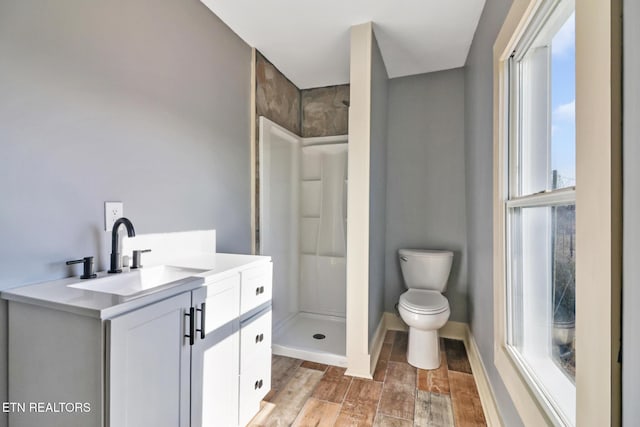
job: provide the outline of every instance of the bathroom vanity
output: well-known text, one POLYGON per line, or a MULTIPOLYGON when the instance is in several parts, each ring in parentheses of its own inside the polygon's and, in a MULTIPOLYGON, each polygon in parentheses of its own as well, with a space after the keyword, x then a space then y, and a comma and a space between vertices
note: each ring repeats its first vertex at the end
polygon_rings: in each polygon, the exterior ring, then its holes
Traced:
MULTIPOLYGON (((67 427, 125 427, 228 426, 245 425, 259 410, 260 401, 270 389, 271 351, 271 305, 272 265, 269 257, 227 254, 199 253, 172 260, 170 266, 194 273, 167 286, 127 297, 91 290, 92 280, 81 280, 77 277, 17 288, 2 293, 2 297, 9 301, 9 400, 24 403, 25 411, 15 411, 8 414, 11 427, 41 425, 67 427), (55 403, 59 406, 39 407, 34 403, 55 403)), ((104 277, 104 272, 93 282, 98 286, 104 277)))

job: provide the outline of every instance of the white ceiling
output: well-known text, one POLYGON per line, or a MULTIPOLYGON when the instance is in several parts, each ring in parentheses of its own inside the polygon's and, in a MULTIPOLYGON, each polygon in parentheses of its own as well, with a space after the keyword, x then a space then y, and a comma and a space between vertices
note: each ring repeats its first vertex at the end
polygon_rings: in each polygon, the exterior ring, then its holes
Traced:
POLYGON ((390 78, 460 67, 464 65, 485 0, 329 0, 317 1, 293 0, 201 0, 247 43, 260 51, 297 86, 302 89, 349 83, 349 31, 351 26, 373 21, 375 34, 390 78))

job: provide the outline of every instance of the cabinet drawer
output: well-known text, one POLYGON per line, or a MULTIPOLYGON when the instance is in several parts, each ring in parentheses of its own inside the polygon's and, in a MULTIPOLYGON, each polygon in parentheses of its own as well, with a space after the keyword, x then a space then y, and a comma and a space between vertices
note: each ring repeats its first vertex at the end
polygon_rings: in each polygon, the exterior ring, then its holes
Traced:
POLYGON ((272 263, 270 262, 260 266, 249 269, 241 272, 241 314, 246 312, 256 307, 265 302, 271 300, 272 296, 272 263))
POLYGON ((206 297, 205 332, 206 334, 235 319, 239 316, 239 306, 240 292, 239 288, 240 276, 236 275, 208 284, 204 287, 207 293, 206 297))
POLYGON ((240 375, 240 400, 239 425, 244 426, 259 412, 261 401, 271 388, 271 362, 270 358, 259 358, 249 365, 248 370, 240 375))
POLYGON ((246 321, 246 323, 241 324, 240 336, 241 348, 240 369, 241 373, 250 369, 250 365, 256 360, 271 359, 272 315, 271 310, 268 311, 253 318, 246 321))

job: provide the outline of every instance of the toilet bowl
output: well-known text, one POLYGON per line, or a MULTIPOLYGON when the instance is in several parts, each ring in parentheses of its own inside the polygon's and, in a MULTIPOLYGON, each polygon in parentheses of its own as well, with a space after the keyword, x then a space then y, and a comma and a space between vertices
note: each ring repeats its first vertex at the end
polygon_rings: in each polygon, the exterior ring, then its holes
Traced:
POLYGON ((401 249, 399 255, 402 273, 405 285, 409 289, 400 296, 398 307, 402 319, 409 327, 409 339, 407 351, 407 360, 410 365, 423 369, 437 369, 440 364, 440 354, 438 334, 438 330, 445 325, 450 315, 449 301, 442 294, 446 289, 453 258, 453 252, 449 251, 401 249))

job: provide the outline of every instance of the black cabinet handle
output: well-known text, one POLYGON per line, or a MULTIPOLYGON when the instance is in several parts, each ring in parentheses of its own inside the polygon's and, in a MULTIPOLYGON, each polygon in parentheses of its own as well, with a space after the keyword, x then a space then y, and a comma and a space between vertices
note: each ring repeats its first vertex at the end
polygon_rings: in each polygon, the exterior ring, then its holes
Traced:
POLYGON ((189 313, 185 313, 184 315, 188 317, 189 317, 189 323, 190 321, 189 330, 189 334, 184 336, 186 337, 184 338, 189 338, 189 342, 192 346, 194 345, 195 337, 195 311, 194 307, 190 307, 189 309, 189 313))
POLYGON ((206 303, 203 302, 201 305, 201 308, 195 310, 200 313, 200 328, 196 329, 197 332, 200 332, 200 338, 203 339, 205 338, 205 319, 206 307, 206 303))
POLYGON ((263 380, 261 379, 259 380, 257 380, 254 384, 254 389, 257 389, 255 390, 262 388, 263 384, 263 380))
POLYGON ((257 334, 255 338, 255 342, 256 344, 263 341, 264 337, 263 333, 259 333, 261 334, 257 334))
POLYGON ((256 295, 260 295, 260 294, 264 293, 264 286, 261 286, 256 288, 256 295))

